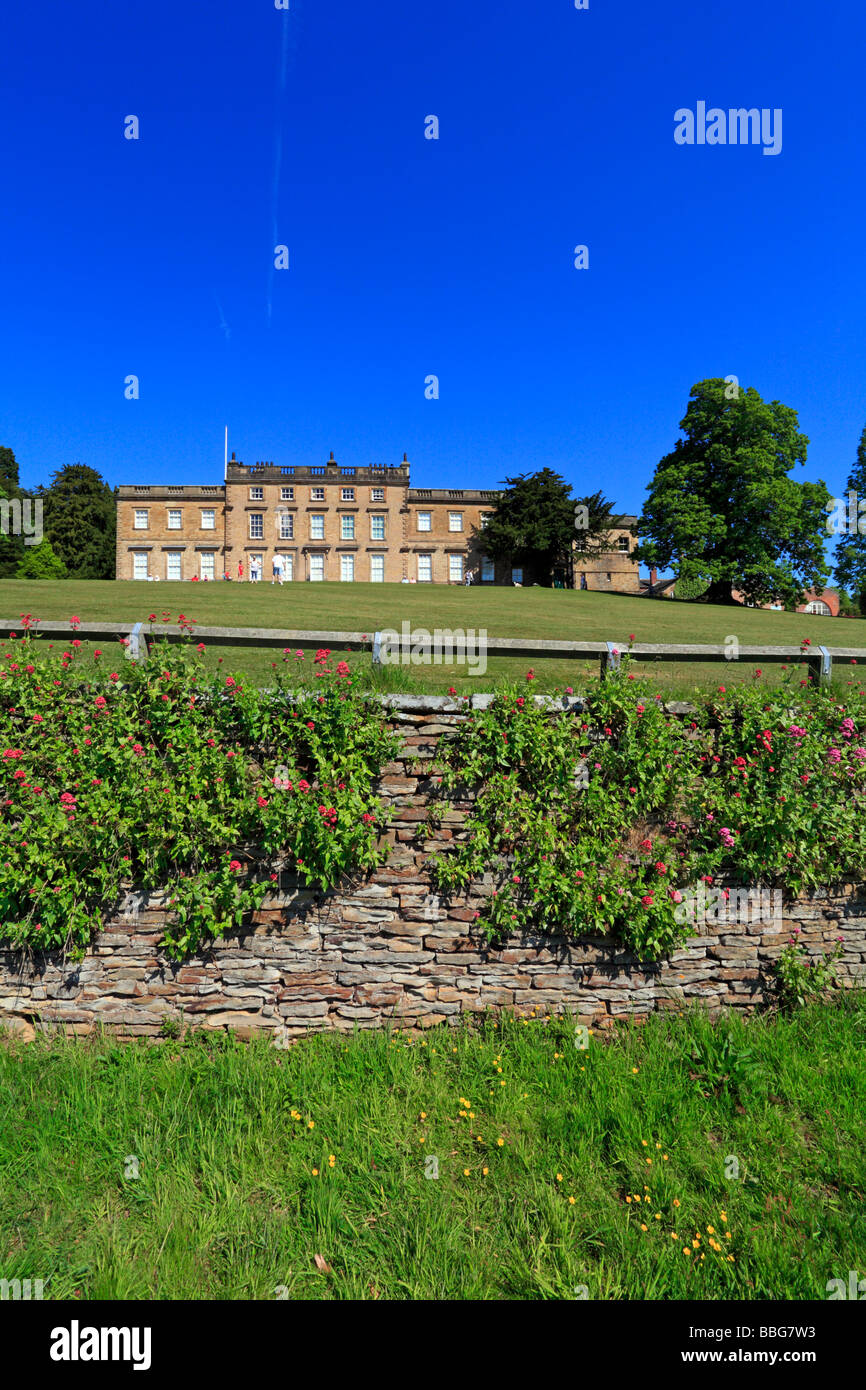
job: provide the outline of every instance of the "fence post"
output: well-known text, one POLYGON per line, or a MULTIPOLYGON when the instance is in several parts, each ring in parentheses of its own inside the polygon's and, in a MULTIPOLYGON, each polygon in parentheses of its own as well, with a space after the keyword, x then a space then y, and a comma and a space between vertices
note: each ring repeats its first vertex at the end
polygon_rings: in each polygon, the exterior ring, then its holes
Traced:
POLYGON ((607 651, 601 658, 601 678, 603 679, 609 674, 618 670, 620 666, 620 660, 621 654, 618 647, 612 641, 606 641, 607 651))
POLYGON ((143 623, 139 622, 131 630, 125 654, 127 658, 133 661, 147 661, 149 654, 146 637, 143 631, 143 623))
POLYGON ((809 655, 809 672, 818 685, 828 685, 832 677, 832 655, 824 645, 813 648, 809 655))
POLYGON ((372 664, 377 666, 381 665, 381 632, 378 631, 374 634, 372 652, 372 664))

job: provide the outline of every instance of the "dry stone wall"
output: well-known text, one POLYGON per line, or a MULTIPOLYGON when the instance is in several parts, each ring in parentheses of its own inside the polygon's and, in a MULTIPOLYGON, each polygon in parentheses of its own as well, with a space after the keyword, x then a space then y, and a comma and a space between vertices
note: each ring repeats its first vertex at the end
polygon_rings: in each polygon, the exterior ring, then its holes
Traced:
POLYGON ((694 938, 670 959, 657 964, 642 962, 608 939, 515 935, 502 947, 490 947, 473 927, 476 912, 493 879, 458 899, 436 898, 426 874, 426 856, 460 836, 471 803, 455 803, 434 830, 427 826, 432 763, 438 743, 462 718, 451 701, 417 697, 388 697, 394 724, 404 738, 401 758, 384 768, 380 792, 389 803, 391 855, 375 874, 324 896, 302 888, 286 875, 246 928, 184 963, 170 962, 160 950, 165 914, 163 898, 130 893, 79 964, 50 954, 24 960, 18 952, 0 949, 0 1025, 29 1038, 38 1030, 89 1031, 101 1025, 127 1036, 158 1034, 166 1017, 192 1027, 230 1028, 246 1036, 263 1029, 279 1043, 312 1030, 396 1025, 421 1029, 490 1009, 526 1014, 568 1013, 578 1022, 608 1028, 619 1018, 702 1002, 710 1009, 752 1009, 765 999, 771 965, 796 926, 807 949, 829 951, 841 934, 845 949, 838 968, 845 986, 863 985, 866 974, 866 888, 855 885, 786 905, 782 921, 735 922, 694 938))

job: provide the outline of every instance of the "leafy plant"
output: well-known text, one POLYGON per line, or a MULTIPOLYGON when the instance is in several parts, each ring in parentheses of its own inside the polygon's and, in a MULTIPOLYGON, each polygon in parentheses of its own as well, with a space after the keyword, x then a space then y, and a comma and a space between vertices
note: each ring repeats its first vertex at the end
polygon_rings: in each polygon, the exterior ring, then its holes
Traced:
POLYGON ((774 964, 774 985, 780 1008, 790 1011, 803 1007, 819 998, 839 986, 835 964, 843 950, 842 938, 839 938, 832 952, 826 956, 810 955, 798 940, 791 938, 774 964))

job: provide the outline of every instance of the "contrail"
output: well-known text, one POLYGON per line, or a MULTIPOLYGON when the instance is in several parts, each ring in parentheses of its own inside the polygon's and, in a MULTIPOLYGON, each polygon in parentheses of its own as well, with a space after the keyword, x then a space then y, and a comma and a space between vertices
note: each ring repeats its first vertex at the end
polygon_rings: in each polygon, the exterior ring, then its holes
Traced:
POLYGON ((283 11, 282 18, 283 26, 277 104, 274 161, 271 196, 272 218, 271 257, 267 291, 267 314, 269 323, 272 316, 273 277, 275 272, 273 247, 278 244, 278 227, 277 227, 282 149, 282 122, 288 63, 290 24, 290 11, 283 11))
POLYGON ((220 327, 224 330, 226 342, 230 341, 231 333, 230 328, 225 319, 221 305, 216 295, 214 295, 215 302, 220 316, 220 327))

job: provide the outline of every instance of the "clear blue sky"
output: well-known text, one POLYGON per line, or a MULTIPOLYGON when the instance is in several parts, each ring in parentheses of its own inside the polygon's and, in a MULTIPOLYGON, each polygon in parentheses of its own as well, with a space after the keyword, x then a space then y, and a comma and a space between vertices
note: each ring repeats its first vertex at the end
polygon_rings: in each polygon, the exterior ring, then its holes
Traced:
POLYGON ((416 486, 494 485, 506 475, 550 465, 582 492, 600 489, 624 510, 638 510, 657 460, 673 446, 693 381, 728 374, 795 408, 811 443, 805 472, 840 493, 866 418, 864 87, 866 20, 861 0, 594 1, 582 12, 570 0, 294 1, 286 13, 267 0, 145 0, 139 5, 47 2, 6 8, 2 23, 0 286, 0 442, 16 450, 25 487, 78 460, 115 482, 220 481, 225 424, 238 458, 289 463, 397 463, 407 450, 416 486), (774 158, 757 147, 679 147, 673 140, 675 110, 707 105, 783 109, 783 150, 774 158), (289 245, 290 270, 272 271, 275 243, 289 245), (573 269, 573 246, 589 245, 590 270, 573 269), (124 139, 124 117, 140 117, 140 140, 124 139), (440 377, 440 400, 424 399, 426 375, 440 377), (140 377, 140 400, 123 399, 128 374, 140 377), (440 140, 423 138, 427 115, 440 117, 440 140))

